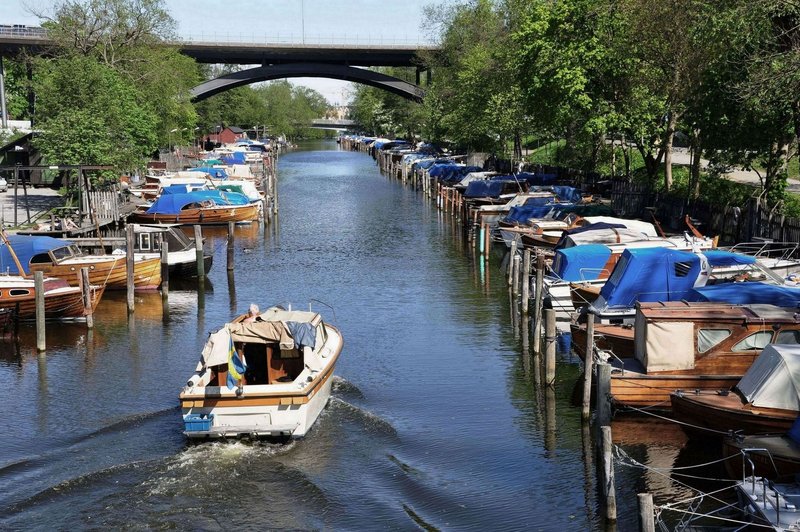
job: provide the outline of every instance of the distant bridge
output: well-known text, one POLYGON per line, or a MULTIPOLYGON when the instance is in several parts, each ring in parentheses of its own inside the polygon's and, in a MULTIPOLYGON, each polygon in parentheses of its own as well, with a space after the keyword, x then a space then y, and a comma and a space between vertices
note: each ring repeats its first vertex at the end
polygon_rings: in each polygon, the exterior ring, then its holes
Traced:
POLYGON ((354 120, 346 119, 317 119, 312 121, 310 127, 318 129, 345 130, 352 129, 356 126, 356 122, 354 120))
MULTIPOLYGON (((425 71, 419 61, 418 52, 436 48, 430 45, 416 44, 394 44, 390 39, 360 44, 335 43, 331 42, 319 43, 265 43, 224 40, 215 36, 209 42, 179 41, 170 44, 178 47, 182 53, 202 63, 251 65, 260 63, 260 67, 244 70, 202 83, 192 90, 193 100, 199 101, 224 91, 240 86, 261 81, 294 77, 322 77, 362 83, 383 89, 415 101, 421 101, 425 92, 420 86, 420 74, 425 71), (416 85, 387 75, 356 67, 380 67, 416 67, 416 85)), ((45 54, 53 44, 45 29, 36 27, 14 27, 0 26, 0 56, 15 55, 24 50, 36 54, 45 54)), ((357 42, 360 38, 352 36, 357 42)))

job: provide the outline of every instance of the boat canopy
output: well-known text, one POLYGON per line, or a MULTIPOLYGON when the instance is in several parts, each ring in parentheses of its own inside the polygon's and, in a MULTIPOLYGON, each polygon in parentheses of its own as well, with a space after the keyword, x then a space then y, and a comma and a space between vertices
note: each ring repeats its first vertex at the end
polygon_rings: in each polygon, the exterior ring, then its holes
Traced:
POLYGON ((800 411, 800 345, 780 345, 772 344, 766 346, 736 386, 749 404, 758 407, 800 411))
POLYGON ((30 261, 34 256, 60 248, 72 245, 73 243, 69 241, 57 239, 47 236, 8 235, 8 239, 20 263, 25 271, 21 273, 13 259, 10 251, 5 243, 0 242, 0 273, 9 273, 17 275, 30 273, 29 268, 30 261))
POLYGON ((678 301, 685 298, 699 278, 702 269, 700 257, 694 253, 662 247, 634 248, 624 250, 611 275, 602 288, 598 298, 590 307, 598 313, 611 308, 631 308, 638 302, 678 301))
POLYGON ((584 218, 589 224, 604 223, 615 224, 619 224, 626 228, 640 233, 649 237, 657 237, 658 235, 654 226, 652 223, 636 220, 632 220, 610 216, 597 216, 585 215, 584 218))
POLYGON ((473 181, 469 183, 464 193, 464 198, 481 198, 490 197, 495 198, 508 191, 508 186, 520 186, 519 182, 513 180, 505 179, 499 180, 491 179, 484 181, 473 181))
POLYGON ((781 307, 797 308, 800 304, 800 287, 773 285, 760 282, 731 282, 695 288, 687 294, 686 299, 694 302, 703 301, 750 305, 755 304, 771 304, 781 307))
POLYGON ((559 185, 550 187, 555 195, 561 200, 567 202, 579 202, 582 197, 580 190, 575 188, 575 187, 563 185, 559 185))
POLYGON ((217 190, 198 190, 187 193, 179 194, 169 194, 160 196, 146 212, 148 214, 179 214, 184 207, 193 203, 199 203, 209 201, 218 206, 248 205, 249 201, 246 196, 233 192, 225 192, 217 190))
POLYGON ((246 163, 246 154, 243 150, 221 155, 220 159, 226 164, 242 164, 246 163))
POLYGON ((703 254, 708 260, 710 265, 714 267, 727 267, 732 266, 747 265, 756 263, 756 258, 752 256, 742 254, 718 249, 703 250, 703 254))
POLYGON ((226 169, 222 168, 216 168, 208 166, 200 166, 202 167, 193 168, 188 171, 195 172, 200 172, 205 173, 216 179, 227 179, 228 175, 226 169))
POLYGON ((163 186, 159 189, 161 195, 176 194, 183 194, 188 193, 194 190, 206 189, 205 183, 199 182, 197 183, 173 184, 171 185, 163 186))
POLYGON ((601 244, 622 243, 645 239, 648 237, 639 232, 625 228, 623 225, 614 223, 598 223, 575 228, 565 231, 556 246, 558 249, 594 243, 601 244))
POLYGON ((611 249, 604 245, 596 244, 589 244, 565 249, 556 250, 552 268, 555 277, 564 281, 576 281, 595 280, 599 278, 611 255, 611 249))
POLYGON ((529 219, 537 219, 546 217, 553 209, 555 204, 551 203, 532 203, 530 204, 526 202, 525 204, 512 207, 504 219, 504 221, 511 223, 523 224, 527 224, 529 219))

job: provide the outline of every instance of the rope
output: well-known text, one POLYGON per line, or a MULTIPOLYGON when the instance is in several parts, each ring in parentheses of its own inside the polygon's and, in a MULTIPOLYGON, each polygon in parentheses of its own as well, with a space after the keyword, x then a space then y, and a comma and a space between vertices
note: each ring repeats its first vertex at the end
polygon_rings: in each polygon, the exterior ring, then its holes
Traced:
POLYGON ((705 517, 736 524, 745 525, 773 530, 775 528, 771 525, 767 525, 728 518, 716 516, 712 514, 706 514, 672 508, 664 508, 653 505, 660 510, 667 510, 697 517, 705 517))
POLYGON ((701 430, 720 435, 728 436, 732 433, 700 426, 694 425, 689 423, 659 415, 649 411, 631 406, 628 406, 629 409, 645 414, 667 421, 668 421, 692 428, 694 429, 701 430))

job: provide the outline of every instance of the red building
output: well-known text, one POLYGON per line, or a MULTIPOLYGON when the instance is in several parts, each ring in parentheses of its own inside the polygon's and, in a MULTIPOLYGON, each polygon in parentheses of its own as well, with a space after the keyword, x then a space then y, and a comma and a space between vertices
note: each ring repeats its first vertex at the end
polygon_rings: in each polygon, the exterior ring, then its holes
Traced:
POLYGON ((208 135, 209 140, 214 143, 227 144, 235 143, 237 140, 246 138, 246 134, 240 127, 231 126, 223 129, 217 133, 208 135))

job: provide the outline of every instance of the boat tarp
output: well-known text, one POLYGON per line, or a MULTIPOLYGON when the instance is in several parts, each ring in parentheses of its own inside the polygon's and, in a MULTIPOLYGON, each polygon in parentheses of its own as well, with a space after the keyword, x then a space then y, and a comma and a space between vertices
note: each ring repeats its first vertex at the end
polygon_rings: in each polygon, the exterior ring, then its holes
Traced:
POLYGON ((197 189, 204 188, 205 184, 201 182, 196 183, 174 184, 166 186, 162 186, 159 190, 161 195, 176 194, 185 194, 197 189))
POLYGON ((589 244, 555 251, 553 263, 553 273, 558 278, 565 281, 573 281, 594 280, 599 278, 611 255, 611 250, 607 246, 598 244, 589 244))
POLYGON ((304 322, 285 321, 285 325, 298 348, 307 347, 315 348, 316 344, 317 332, 316 326, 311 323, 304 322))
POLYGON ((731 282, 695 288, 687 294, 686 299, 694 302, 705 301, 736 304, 770 304, 783 307, 797 308, 800 304, 800 287, 773 285, 760 282, 731 282))
POLYGON ((695 364, 694 353, 694 323, 689 321, 685 322, 659 321, 648 320, 639 309, 637 309, 634 327, 634 336, 635 358, 640 361, 647 372, 682 370, 693 369, 695 364))
MULTIPOLYGON (((16 255, 24 270, 26 275, 30 273, 29 268, 30 261, 34 256, 42 253, 46 253, 54 249, 61 248, 72 244, 72 242, 44 236, 8 235, 8 239, 16 255)), ((4 242, 0 241, 0 273, 4 273, 8 272, 12 274, 19 275, 20 273, 8 247, 4 242)))
POLYGON ((556 248, 566 248, 580 245, 591 244, 601 244, 622 243, 645 239, 648 238, 640 232, 628 229, 618 224, 600 223, 579 227, 565 231, 558 243, 556 244, 556 248))
POLYGON ((552 190, 560 200, 568 202, 576 202, 580 201, 582 196, 580 190, 576 189, 575 187, 563 185, 559 185, 555 186, 551 186, 552 190))
POLYGON ((194 172, 200 172, 205 173, 216 179, 227 179, 228 175, 225 168, 215 168, 207 166, 203 166, 190 169, 189 171, 194 172))
POLYGON ((184 207, 190 204, 210 201, 219 206, 247 205, 250 202, 246 196, 233 192, 225 192, 217 190, 199 190, 187 193, 179 194, 169 194, 160 196, 146 212, 149 214, 179 214, 184 207))
POLYGON ((518 182, 506 179, 499 180, 489 179, 491 180, 479 181, 473 181, 469 183, 464 193, 465 198, 499 197, 506 189, 508 183, 516 183, 518 182))
POLYGON ((738 253, 723 250, 713 249, 703 250, 703 254, 708 260, 709 264, 713 267, 722 267, 753 264, 757 261, 755 257, 738 253))
POLYGON ((615 217, 603 216, 584 216, 584 219, 590 224, 602 223, 617 224, 627 228, 641 233, 650 237, 657 237, 658 235, 654 226, 652 223, 637 220, 633 220, 615 217))
POLYGON ((736 386, 747 402, 757 407, 800 411, 800 345, 778 345, 772 344, 766 346, 736 386))
POLYGON ((512 207, 504 219, 504 221, 511 223, 526 224, 530 219, 539 218, 543 218, 551 212, 553 208, 553 204, 526 204, 523 205, 512 207))
POLYGON ((279 321, 257 321, 249 322, 232 323, 227 325, 234 342, 255 343, 270 343, 279 342, 281 349, 294 349, 295 343, 287 328, 279 321))
POLYGON ((235 151, 235 152, 224 154, 221 157, 223 163, 228 164, 242 164, 246 163, 246 153, 243 151, 235 151))
POLYGON ((649 302, 676 301, 684 299, 697 281, 701 271, 701 259, 697 254, 663 247, 635 248, 625 250, 616 265, 611 275, 602 288, 598 298, 592 305, 596 311, 603 311, 609 308, 631 308, 637 302, 649 302))

